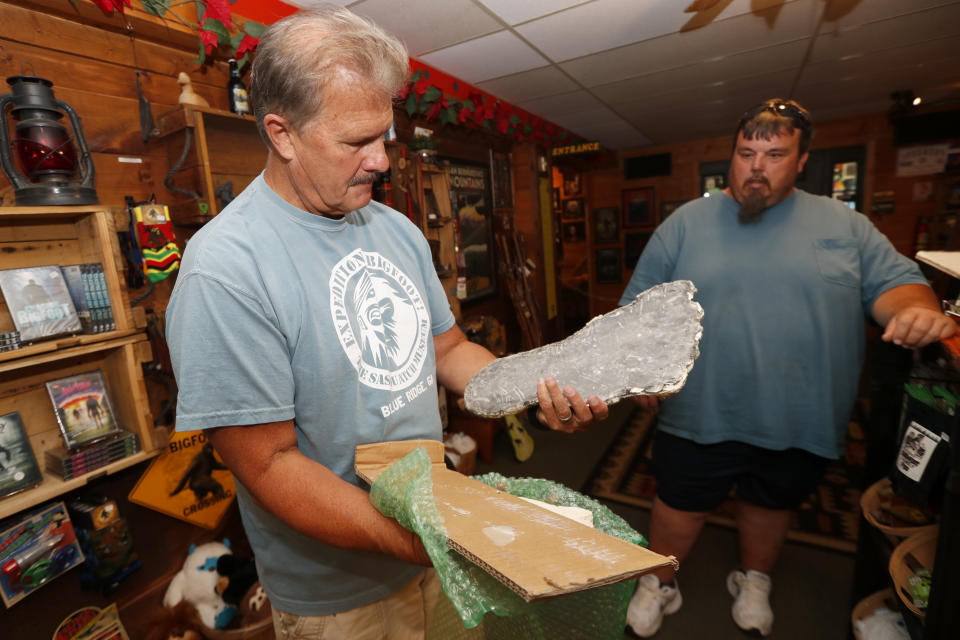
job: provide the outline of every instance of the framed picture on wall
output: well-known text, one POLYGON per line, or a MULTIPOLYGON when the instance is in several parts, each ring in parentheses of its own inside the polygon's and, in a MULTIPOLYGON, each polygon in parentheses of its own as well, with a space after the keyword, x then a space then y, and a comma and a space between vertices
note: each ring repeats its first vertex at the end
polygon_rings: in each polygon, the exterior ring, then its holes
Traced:
POLYGON ((466 279, 466 295, 460 301, 469 301, 494 292, 496 282, 492 259, 493 234, 489 166, 456 160, 449 163, 451 185, 450 196, 459 235, 459 251, 462 262, 461 273, 466 279))
POLYGON ((625 264, 626 268, 631 270, 635 268, 637 262, 653 232, 630 232, 625 234, 625 264))
POLYGON ((701 177, 701 194, 712 194, 718 191, 721 191, 726 188, 727 184, 726 174, 719 173, 717 174, 706 174, 701 177))
POLYGON ((567 222, 563 223, 563 241, 568 244, 584 242, 586 239, 585 222, 581 221, 576 222, 567 222))
POLYGON ((651 227, 655 225, 654 192, 654 187, 644 187, 624 190, 622 194, 623 201, 624 228, 638 228, 651 227))
POLYGON ((606 283, 615 284, 622 282, 622 272, 621 251, 618 247, 617 248, 601 249, 596 250, 596 274, 597 282, 602 284, 606 283))
POLYGON ((581 175, 577 172, 563 172, 563 196, 566 198, 574 197, 580 195, 582 186, 581 185, 581 175))
POLYGON ((492 190, 493 204, 494 208, 513 208, 513 200, 511 166, 511 159, 509 154, 501 152, 495 151, 491 149, 490 154, 491 160, 492 190))
POLYGON ((661 223, 668 217, 678 208, 687 201, 667 201, 660 204, 660 218, 659 222, 661 223))
POLYGON ((593 210, 593 222, 594 242, 599 243, 615 243, 619 242, 620 231, 619 218, 619 211, 618 207, 606 207, 593 210))
POLYGON ((584 205, 583 198, 571 198, 573 199, 568 199, 563 202, 563 218, 568 219, 582 219, 584 216, 584 205))

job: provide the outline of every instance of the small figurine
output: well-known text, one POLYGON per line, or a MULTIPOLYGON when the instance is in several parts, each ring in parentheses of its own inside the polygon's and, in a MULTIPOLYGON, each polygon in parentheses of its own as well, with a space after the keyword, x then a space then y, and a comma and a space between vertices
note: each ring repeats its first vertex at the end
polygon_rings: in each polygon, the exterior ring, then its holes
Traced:
POLYGON ((210 107, 208 101, 194 91, 192 87, 192 83, 190 77, 184 72, 180 72, 178 76, 178 82, 182 88, 178 99, 178 103, 183 104, 189 104, 202 107, 210 107))

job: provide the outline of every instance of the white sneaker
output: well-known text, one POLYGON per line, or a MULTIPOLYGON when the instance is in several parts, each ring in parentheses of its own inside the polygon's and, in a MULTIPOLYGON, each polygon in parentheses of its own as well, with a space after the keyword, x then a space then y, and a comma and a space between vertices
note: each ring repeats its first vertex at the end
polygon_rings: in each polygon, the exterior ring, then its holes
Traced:
POLYGON ((772 585, 771 579, 767 574, 754 570, 743 571, 735 570, 730 573, 727 578, 727 588, 731 595, 736 598, 732 606, 732 616, 736 624, 744 631, 762 636, 771 634, 774 616, 768 600, 772 585))
POLYGON ((665 614, 672 614, 679 610, 682 604, 682 598, 677 585, 662 585, 658 577, 652 574, 647 574, 639 577, 637 589, 629 605, 627 613, 627 624, 636 635, 642 638, 646 638, 655 634, 660 627, 665 614))

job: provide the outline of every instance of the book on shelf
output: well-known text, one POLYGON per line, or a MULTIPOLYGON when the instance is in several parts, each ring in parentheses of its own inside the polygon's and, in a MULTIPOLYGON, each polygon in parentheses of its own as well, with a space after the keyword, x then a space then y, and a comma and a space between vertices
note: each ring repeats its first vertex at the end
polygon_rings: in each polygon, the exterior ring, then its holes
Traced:
POLYGON ((75 333, 82 330, 82 326, 59 266, 55 265, 0 270, 0 289, 22 343, 67 333, 75 333))
POLYGON ((85 333, 97 333, 114 330, 116 328, 112 312, 111 302, 105 279, 102 263, 86 263, 61 266, 62 273, 85 333))
POLYGON ((100 369, 45 382, 51 399, 58 423, 67 449, 74 449, 115 435, 122 432, 113 411, 105 380, 100 369))
POLYGON ((42 476, 21 418, 18 412, 13 412, 0 416, 0 498, 28 489, 41 483, 42 476))
POLYGON ((76 450, 69 450, 62 446, 47 450, 44 455, 46 471, 66 480, 79 476, 136 453, 140 450, 138 441, 134 433, 125 431, 111 439, 91 444, 76 450))

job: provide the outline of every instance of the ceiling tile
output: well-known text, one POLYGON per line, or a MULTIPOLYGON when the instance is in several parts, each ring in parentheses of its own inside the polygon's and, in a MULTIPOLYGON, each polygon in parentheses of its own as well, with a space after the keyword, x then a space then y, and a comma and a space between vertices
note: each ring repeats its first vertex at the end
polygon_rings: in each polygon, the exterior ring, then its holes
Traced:
POLYGON ((721 109, 729 109, 738 116, 750 107, 772 97, 788 95, 792 81, 792 76, 781 72, 777 72, 726 81, 721 80, 717 82, 657 96, 655 100, 647 100, 642 95, 620 102, 608 102, 609 106, 642 129, 646 126, 635 118, 641 118, 653 112, 668 110, 689 113, 707 113, 721 109))
POLYGON ((603 108, 603 104, 595 97, 583 90, 521 102, 518 106, 532 113, 548 118, 555 116, 589 110, 603 108))
POLYGON ((828 6, 826 12, 822 30, 826 31, 838 28, 843 28, 901 16, 948 4, 957 4, 948 0, 867 0, 851 1, 842 2, 835 2, 828 6))
POLYGON ((712 84, 722 79, 727 81, 781 71, 792 77, 801 65, 808 46, 808 40, 801 40, 790 43, 756 50, 707 61, 677 70, 663 71, 590 88, 604 102, 613 103, 635 100, 638 95, 650 99, 658 95, 712 84))
POLYGON ((534 99, 568 92, 579 89, 578 85, 553 65, 477 83, 477 87, 492 94, 511 102, 517 103, 534 99))
POLYGON ((578 130, 578 134, 587 140, 600 142, 603 147, 614 150, 630 149, 650 145, 652 141, 635 128, 624 121, 590 125, 585 125, 578 130))
POLYGON ((635 0, 597 0, 516 27, 516 31, 554 61, 562 61, 652 38, 677 31, 690 16, 683 12, 682 2, 643 2, 635 0))
POLYGON ((930 40, 949 35, 957 34, 960 23, 960 2, 930 10, 917 12, 895 19, 890 19, 844 28, 839 28, 820 33, 811 52, 810 62, 822 62, 828 60, 835 60, 852 55, 859 55, 912 43, 930 40))
POLYGON ((807 63, 803 76, 814 82, 827 82, 832 78, 862 75, 874 75, 880 70, 887 71, 906 66, 914 69, 920 60, 927 64, 943 60, 952 61, 954 67, 960 66, 960 34, 933 39, 901 46, 892 47, 860 54, 852 54, 836 59, 807 63))
POLYGON ((440 3, 433 0, 364 0, 350 6, 350 10, 368 17, 398 37, 406 44, 411 56, 418 58, 425 53, 497 31, 503 28, 501 24, 471 0, 444 0, 440 3))
POLYGON ((476 83, 544 66, 549 62, 510 31, 502 31, 417 57, 422 61, 470 83, 476 83))
POLYGON ((570 7, 588 2, 588 0, 477 0, 510 25, 514 25, 547 15, 570 7))
POLYGON ((775 9, 768 9, 712 23, 697 30, 681 33, 674 33, 621 48, 561 63, 560 67, 585 86, 594 86, 641 75, 674 69, 804 39, 813 34, 822 9, 822 2, 813 3, 808 0, 802 0, 785 5, 777 11, 772 28, 768 22, 775 9))

